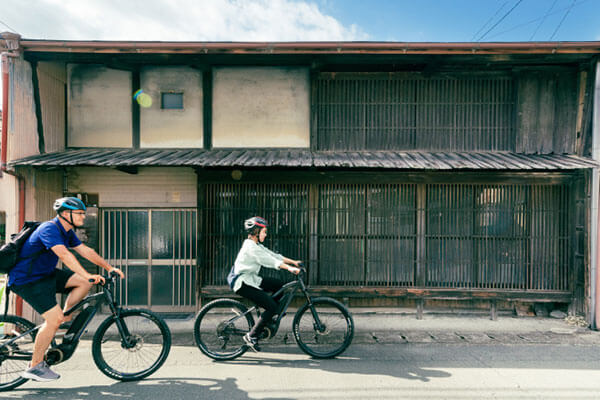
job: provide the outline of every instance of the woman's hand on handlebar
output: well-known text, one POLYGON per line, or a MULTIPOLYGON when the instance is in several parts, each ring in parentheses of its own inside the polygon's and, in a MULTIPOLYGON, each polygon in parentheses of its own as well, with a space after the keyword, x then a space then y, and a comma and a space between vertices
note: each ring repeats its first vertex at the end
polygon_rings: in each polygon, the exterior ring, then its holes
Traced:
POLYGON ((297 275, 301 272, 300 268, 286 264, 285 263, 279 268, 284 269, 293 274, 297 275))

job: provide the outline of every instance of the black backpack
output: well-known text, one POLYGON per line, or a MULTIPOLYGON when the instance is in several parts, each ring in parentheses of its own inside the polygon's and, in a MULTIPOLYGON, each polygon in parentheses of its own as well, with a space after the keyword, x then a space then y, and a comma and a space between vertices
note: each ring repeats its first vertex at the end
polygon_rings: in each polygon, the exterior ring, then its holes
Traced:
MULTIPOLYGON (((7 274, 16 265, 19 258, 19 254, 25 242, 41 223, 39 222, 34 222, 26 221, 19 233, 11 235, 11 239, 4 245, 0 249, 0 274, 7 274)), ((28 258, 36 258, 39 254, 37 253, 28 258)))

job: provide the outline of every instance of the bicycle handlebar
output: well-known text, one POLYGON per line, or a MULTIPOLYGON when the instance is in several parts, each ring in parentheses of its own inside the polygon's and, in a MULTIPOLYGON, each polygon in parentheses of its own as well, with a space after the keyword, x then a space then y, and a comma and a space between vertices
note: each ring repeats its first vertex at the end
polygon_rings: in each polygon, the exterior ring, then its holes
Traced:
MULTIPOLYGON (((104 286, 106 284, 108 280, 112 281, 116 280, 114 279, 120 275, 113 270, 109 274, 108 279, 105 278, 105 283, 103 284, 100 282, 97 283, 104 286)), ((93 279, 88 279, 88 280, 90 283, 94 283, 96 281, 93 279)))

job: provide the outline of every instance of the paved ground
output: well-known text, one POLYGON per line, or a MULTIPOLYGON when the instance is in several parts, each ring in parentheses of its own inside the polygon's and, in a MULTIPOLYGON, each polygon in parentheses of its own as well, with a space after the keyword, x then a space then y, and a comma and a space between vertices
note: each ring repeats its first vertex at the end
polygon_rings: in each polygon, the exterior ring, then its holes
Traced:
MULTIPOLYGON (((139 382, 120 383, 110 379, 99 372, 92 360, 89 340, 83 340, 72 359, 53 368, 63 376, 59 381, 47 383, 29 382, 14 391, 1 393, 0 398, 39 399, 170 399, 394 399, 402 398, 421 399, 599 399, 600 388, 600 332, 573 326, 561 319, 500 315, 497 321, 491 321, 486 313, 439 314, 427 312, 422 320, 417 320, 414 312, 392 309, 352 309, 356 328, 356 336, 350 348, 335 360, 315 360, 302 353, 290 335, 291 317, 286 317, 277 336, 263 344, 263 353, 249 352, 232 362, 215 362, 201 354, 194 344, 192 330, 194 318, 168 319, 174 340, 170 355, 163 367, 149 378, 139 382)), ((90 334, 102 320, 100 316, 92 323, 90 334)))
POLYGON ((84 400, 133 399, 154 400, 206 399, 247 400, 252 399, 289 400, 321 399, 360 400, 368 399, 455 400, 503 399, 537 400, 560 399, 571 400, 598 399, 600 375, 600 345, 526 344, 489 344, 455 343, 354 344, 341 356, 332 360, 315 360, 303 354, 297 346, 265 345, 260 353, 247 353, 231 362, 214 362, 203 355, 193 346, 174 346, 165 364, 153 376, 138 382, 118 382, 110 379, 97 370, 92 360, 89 341, 83 341, 72 359, 53 368, 63 376, 58 381, 45 383, 28 382, 14 391, 1 393, 0 398, 44 400, 80 399, 84 400))
MULTIPOLYGON (((435 312, 425 313, 422 320, 417 320, 414 311, 388 308, 367 309, 351 308, 355 324, 354 344, 435 343, 458 344, 462 343, 485 344, 565 344, 600 345, 600 332, 572 325, 562 319, 534 317, 519 317, 506 313, 499 315, 497 321, 492 321, 487 313, 464 312, 460 313, 439 313, 435 312)), ((195 316, 180 319, 166 319, 173 334, 175 345, 194 345, 192 332, 195 316)), ((295 345, 291 332, 293 310, 282 322, 277 336, 269 341, 273 345, 295 345)), ((90 326, 89 337, 102 320, 102 316, 95 318, 90 326)))
MULTIPOLYGON (((600 344, 600 332, 568 324, 564 319, 533 317, 519 317, 508 314, 499 315, 497 321, 491 321, 488 313, 425 313, 423 319, 417 320, 414 312, 387 308, 367 309, 351 308, 354 319, 356 332, 354 342, 358 344, 429 343, 517 344, 600 344)), ((193 344, 193 339, 189 334, 193 330, 194 317, 186 319, 169 319, 168 323, 178 344, 193 344)), ((277 336, 271 340, 271 344, 295 344, 291 332, 292 316, 288 315, 283 320, 277 336)))

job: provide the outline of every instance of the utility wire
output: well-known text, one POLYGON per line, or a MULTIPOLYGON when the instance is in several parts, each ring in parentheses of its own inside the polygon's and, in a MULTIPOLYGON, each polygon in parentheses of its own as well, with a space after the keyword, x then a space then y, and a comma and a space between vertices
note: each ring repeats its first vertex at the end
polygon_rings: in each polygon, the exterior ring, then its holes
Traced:
POLYGON ((477 42, 481 41, 487 34, 491 31, 509 15, 523 0, 518 0, 516 4, 499 19, 501 20, 499 20, 478 39, 477 42))
POLYGON ((574 6, 576 2, 576 0, 573 0, 572 4, 571 5, 568 9, 559 23, 555 30, 551 36, 549 40, 550 42, 554 37, 555 35, 558 31, 562 24, 565 20, 567 16, 570 12, 574 6))
POLYGON ((557 0, 554 0, 554 1, 551 6, 546 13, 538 25, 533 33, 529 39, 529 41, 533 41, 532 40, 539 29, 546 19, 550 14, 556 4, 557 0))
POLYGON ((484 24, 473 36, 471 39, 472 42, 482 30, 483 31, 488 25, 499 13, 508 3, 508 1, 505 1, 496 11, 484 24))
POLYGON ((1 20, 0 19, 0 24, 4 25, 5 26, 14 33, 17 33, 17 31, 1 20))
MULTIPOLYGON (((524 23, 516 25, 510 28, 490 36, 490 39, 497 37, 504 34, 531 24, 539 21, 544 18, 543 17, 539 17, 524 23)), ((559 13, 568 9, 568 7, 563 7, 565 8, 558 9, 547 15, 550 16, 559 13)), ((582 4, 591 1, 589 0, 579 0, 574 6, 578 6, 582 4)))

